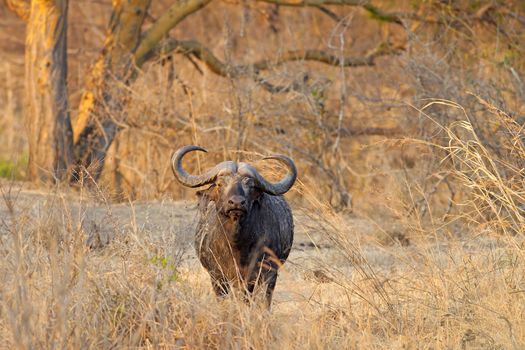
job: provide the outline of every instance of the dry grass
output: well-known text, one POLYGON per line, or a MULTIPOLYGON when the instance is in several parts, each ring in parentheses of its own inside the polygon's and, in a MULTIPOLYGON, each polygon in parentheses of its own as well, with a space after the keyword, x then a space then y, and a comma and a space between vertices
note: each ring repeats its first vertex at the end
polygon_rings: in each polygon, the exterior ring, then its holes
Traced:
MULTIPOLYGON (((4 199, 1 215, 0 273, 2 277, 0 333, 5 348, 223 348, 270 349, 276 348, 489 349, 520 349, 525 347, 525 272, 523 235, 512 235, 523 229, 518 218, 520 189, 514 185, 516 164, 509 157, 505 163, 491 156, 467 133, 455 133, 455 128, 445 128, 449 136, 451 157, 463 163, 454 170, 456 177, 472 190, 470 206, 482 212, 493 203, 496 192, 500 207, 490 225, 461 226, 462 233, 446 237, 407 230, 403 233, 411 237, 410 245, 394 240, 387 242, 381 239, 381 229, 374 229, 371 220, 335 213, 300 186, 299 190, 309 202, 308 209, 296 208, 297 236, 294 251, 281 274, 271 313, 254 304, 248 305, 235 296, 218 301, 213 294, 206 274, 196 261, 191 246, 191 227, 195 219, 194 211, 176 203, 164 202, 112 206, 59 191, 36 198, 3 187, 4 199), (88 235, 98 234, 86 223, 92 219, 111 233, 109 242, 88 248, 88 235), (474 177, 472 169, 485 176, 474 177), (502 201, 507 196, 515 201, 502 201)), ((519 141, 507 145, 521 152, 519 141)), ((494 108, 487 112, 505 117, 494 108)), ((513 140, 522 141, 523 132, 513 140)), ((471 131, 466 121, 461 126, 471 131)), ((472 219, 479 217, 465 212, 472 219)))
MULTIPOLYGON (((135 84, 129 87, 130 100, 122 114, 122 130, 112 147, 107 163, 105 185, 94 194, 72 193, 67 188, 39 194, 0 182, 4 197, 0 212, 0 348, 228 348, 520 349, 525 348, 524 161, 523 100, 525 93, 519 72, 523 67, 523 20, 519 6, 490 6, 463 1, 459 10, 443 1, 420 2, 422 13, 448 18, 450 24, 413 23, 405 28, 374 21, 353 8, 338 10, 346 25, 306 9, 283 9, 273 20, 259 9, 227 2, 216 3, 175 30, 174 37, 198 39, 231 65, 278 57, 289 48, 322 48, 338 55, 362 56, 382 40, 406 43, 407 50, 399 56, 382 58, 376 66, 344 70, 310 62, 294 62, 270 69, 264 75, 271 83, 295 87, 291 94, 268 94, 251 79, 221 79, 182 55, 148 65, 135 84), (227 158, 257 159, 273 151, 289 154, 298 162, 301 183, 291 194, 297 225, 296 243, 277 285, 272 313, 233 297, 217 301, 191 247, 195 212, 191 205, 159 200, 168 192, 180 199, 191 193, 176 185, 167 160, 174 147, 195 142, 213 151, 187 168, 195 171, 227 158), (109 198, 121 198, 123 191, 129 198, 158 199, 154 202, 111 204, 109 198), (335 211, 352 193, 356 214, 335 211), (460 23, 449 18, 479 9, 485 11, 460 23), (275 35, 260 29, 276 24, 275 35), (471 89, 487 100, 463 92, 471 89)), ((72 4, 73 26, 71 104, 75 108, 86 70, 99 51, 110 3, 86 1, 72 4)), ((0 67, 6 82, 2 122, 21 123, 22 80, 10 65, 0 67)), ((1 140, 20 134, 21 125, 12 124, 1 140)), ((153 17, 168 4, 158 1, 153 17)), ((12 140, 17 150, 24 141, 12 140)))

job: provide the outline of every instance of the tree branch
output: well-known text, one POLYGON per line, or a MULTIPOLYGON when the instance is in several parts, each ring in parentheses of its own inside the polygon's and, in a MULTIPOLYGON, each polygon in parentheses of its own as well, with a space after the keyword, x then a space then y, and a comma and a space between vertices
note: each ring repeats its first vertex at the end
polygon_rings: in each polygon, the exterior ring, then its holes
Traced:
POLYGON ((353 67, 374 65, 377 57, 396 54, 403 50, 402 46, 391 46, 383 44, 378 45, 373 51, 362 57, 340 57, 327 53, 326 51, 314 49, 302 50, 293 50, 284 53, 276 59, 262 60, 249 64, 232 66, 224 63, 218 58, 206 47, 199 42, 194 40, 185 41, 173 39, 169 39, 163 43, 145 59, 150 59, 159 55, 174 52, 188 55, 192 54, 208 66, 211 71, 218 75, 233 77, 246 74, 251 71, 257 72, 263 70, 267 70, 276 66, 292 61, 316 61, 335 66, 353 67))
POLYGON ((381 56, 398 54, 404 48, 400 46, 394 47, 383 44, 378 45, 374 50, 362 57, 339 57, 318 49, 288 51, 275 59, 265 60, 261 60, 254 63, 241 65, 230 65, 223 62, 206 47, 199 42, 194 40, 183 41, 174 39, 169 39, 160 44, 154 51, 144 57, 145 61, 164 54, 177 53, 187 55, 192 55, 205 64, 215 74, 225 77, 237 77, 252 74, 255 81, 268 91, 273 92, 286 92, 292 89, 286 86, 275 86, 258 76, 259 71, 267 70, 288 62, 295 61, 315 61, 334 66, 352 67, 367 66, 373 66, 375 63, 375 59, 381 56))
POLYGON ((387 12, 380 9, 369 3, 362 5, 362 8, 367 11, 371 18, 381 21, 394 23, 399 25, 403 25, 403 20, 413 20, 430 23, 442 23, 438 20, 424 17, 418 15, 414 13, 396 12, 387 12))
POLYGON ((341 22, 341 18, 335 13, 329 9, 323 6, 318 6, 317 8, 323 13, 329 17, 333 20, 337 22, 341 22))
POLYGON ((256 0, 259 1, 283 6, 300 7, 316 7, 331 17, 334 18, 333 14, 327 12, 322 6, 329 5, 350 6, 361 7, 374 19, 381 21, 394 23, 399 25, 403 25, 402 21, 407 19, 433 23, 441 23, 441 21, 434 19, 422 17, 414 13, 392 12, 383 11, 375 6, 368 0, 256 0))
POLYGON ((8 8, 24 21, 27 22, 29 18, 30 12, 30 5, 27 1, 21 0, 4 0, 8 8))
POLYGON ((153 25, 144 35, 134 54, 135 63, 140 67, 145 61, 146 57, 169 32, 173 28, 188 16, 209 4, 213 0, 180 0, 171 6, 153 25))
MULTIPOLYGON (((135 52, 134 56, 135 62, 139 67, 151 57, 151 53, 159 43, 169 32, 173 28, 188 16, 209 4, 213 0, 179 0, 168 9, 153 25, 143 36, 141 41, 135 52)), ((391 22, 399 25, 403 25, 403 20, 408 19, 429 22, 439 23, 439 20, 425 18, 413 13, 391 12, 382 11, 376 7, 368 0, 258 0, 256 1, 285 6, 300 7, 307 6, 317 8, 334 19, 338 19, 337 15, 324 7, 325 5, 348 6, 355 6, 360 7, 369 13, 372 18, 382 21, 391 22)), ((330 64, 339 63, 338 59, 328 56, 324 53, 315 52, 310 49, 304 56, 296 59, 315 60, 330 64)), ((210 52, 200 48, 196 48, 189 51, 198 51, 203 57, 205 62, 210 66, 216 68, 219 72, 223 68, 206 62, 206 57, 215 62, 213 54, 210 52)), ((359 60, 354 63, 351 61, 343 65, 348 66, 371 65, 367 57, 367 61, 361 62, 359 60)), ((198 53, 194 54, 198 57, 198 53)))

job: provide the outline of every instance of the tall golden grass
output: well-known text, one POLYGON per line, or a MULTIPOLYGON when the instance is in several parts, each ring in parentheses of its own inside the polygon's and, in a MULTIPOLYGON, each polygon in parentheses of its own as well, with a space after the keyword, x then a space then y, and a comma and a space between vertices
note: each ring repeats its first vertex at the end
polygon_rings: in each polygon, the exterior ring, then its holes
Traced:
MULTIPOLYGON (((525 348, 525 272, 523 234, 523 130, 505 113, 484 100, 480 100, 508 137, 498 154, 488 151, 467 118, 442 128, 448 135, 447 152, 455 178, 469 191, 463 203, 458 203, 465 223, 447 236, 414 234, 409 227, 404 234, 413 238, 408 245, 382 241, 371 227, 373 222, 335 212, 309 192, 308 186, 299 185, 298 190, 310 204, 303 208, 295 207, 298 234, 293 253, 281 272, 271 313, 234 296, 219 300, 213 295, 207 275, 195 260, 190 244, 195 212, 166 202, 151 203, 147 214, 144 204, 134 203, 124 206, 100 205, 99 212, 108 214, 128 207, 127 215, 105 215, 107 222, 98 222, 113 238, 105 244, 87 246, 88 235, 93 233, 85 223, 94 200, 59 190, 42 196, 29 196, 3 184, 4 203, 1 207, 0 246, 0 337, 4 348, 155 348, 324 349, 330 348, 429 349, 520 349, 525 348)), ((462 108, 450 102, 436 101, 451 108, 462 108)), ((105 200, 102 192, 96 196, 99 203, 105 200)))
MULTIPOLYGON (((506 102, 509 109, 523 115, 523 84, 518 73, 522 66, 521 13, 518 7, 462 2, 460 11, 444 1, 420 3, 428 15, 447 18, 476 10, 472 19, 442 25, 415 23, 409 28, 373 21, 351 8, 340 12, 351 22, 345 31, 328 16, 315 16, 311 9, 282 9, 276 20, 279 36, 260 30, 269 25, 266 17, 228 2, 218 2, 176 30, 175 37, 199 39, 231 65, 277 57, 290 48, 322 48, 339 55, 363 56, 383 40, 406 40, 407 51, 399 56, 382 58, 375 67, 341 69, 310 62, 294 62, 269 69, 264 76, 272 83, 294 87, 293 94, 268 94, 251 79, 226 79, 213 75, 202 66, 181 55, 149 65, 130 89, 130 103, 123 112, 122 130, 108 157, 105 182, 95 193, 74 193, 62 188, 44 194, 18 190, 19 184, 0 183, 3 197, 0 210, 0 348, 207 348, 480 349, 525 349, 524 172, 525 156, 523 122, 492 102, 461 93, 468 88, 506 102), (169 192, 180 198, 192 193, 177 186, 168 166, 172 149, 187 143, 199 144, 213 151, 187 168, 198 171, 217 161, 241 157, 251 160, 272 152, 288 153, 297 160, 303 182, 290 194, 297 223, 296 245, 281 273, 271 313, 234 297, 216 300, 207 276, 196 260, 191 245, 195 212, 179 203, 160 201, 169 192), (333 211, 351 192, 357 200, 355 216, 333 211), (147 203, 110 204, 109 198, 158 199, 147 203), (430 96, 439 96, 449 100, 433 100, 423 108, 407 108, 406 100, 416 104, 430 96)), ((71 104, 77 106, 86 69, 100 51, 110 3, 72 2, 74 20, 71 59, 73 78, 71 104)), ((14 66, 13 79, 6 79, 3 113, 9 116, 10 130, 20 131, 23 64, 8 64, 1 75, 6 76, 14 66)), ((23 140, 10 142, 19 148, 23 140)))

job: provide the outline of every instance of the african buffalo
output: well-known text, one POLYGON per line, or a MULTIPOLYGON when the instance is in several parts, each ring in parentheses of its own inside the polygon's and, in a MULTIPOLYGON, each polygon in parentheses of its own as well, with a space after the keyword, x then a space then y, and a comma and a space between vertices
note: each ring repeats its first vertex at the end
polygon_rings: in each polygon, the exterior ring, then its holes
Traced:
POLYGON ((294 229, 292 212, 282 195, 292 188, 297 176, 297 171, 293 161, 284 155, 273 155, 263 159, 276 159, 288 168, 287 174, 281 181, 273 183, 267 180, 251 165, 243 162, 223 161, 201 175, 190 175, 182 168, 182 159, 188 153, 194 151, 208 152, 200 147, 191 145, 180 148, 172 155, 172 168, 175 176, 182 185, 193 188, 210 184, 209 188, 197 192, 199 199, 198 209, 199 219, 195 235, 195 248, 200 261, 209 274, 215 293, 219 296, 228 294, 232 286, 239 288, 251 295, 257 285, 265 287, 267 305, 270 306, 273 292, 275 287, 279 268, 286 260, 292 247, 294 229))

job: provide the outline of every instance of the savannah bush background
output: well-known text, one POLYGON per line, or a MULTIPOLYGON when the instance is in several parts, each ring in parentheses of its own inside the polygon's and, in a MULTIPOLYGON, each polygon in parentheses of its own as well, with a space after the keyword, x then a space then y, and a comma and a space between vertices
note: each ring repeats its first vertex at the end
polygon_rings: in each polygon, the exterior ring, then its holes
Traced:
MULTIPOLYGON (((231 78, 218 77, 196 58, 177 54, 147 64, 129 90, 120 132, 109 154, 99 187, 70 189, 61 185, 43 190, 23 181, 27 155, 23 121, 24 24, 0 2, 0 169, 3 203, 0 207, 0 296, 0 334, 5 348, 249 348, 520 349, 525 347, 524 253, 525 203, 524 63, 525 7, 520 1, 373 1, 374 6, 384 11, 407 14, 399 24, 373 10, 355 6, 289 7, 239 1, 216 1, 188 18, 169 34, 176 39, 198 39, 225 63, 233 66, 275 58, 292 49, 320 49, 338 57, 363 57, 388 46, 390 54, 376 57, 372 66, 343 67, 302 60, 277 64, 260 75, 282 91, 270 93, 251 77, 231 78), (178 185, 171 174, 169 158, 174 149, 193 142, 212 151, 186 166, 196 172, 224 159, 258 160, 262 154, 285 153, 295 160, 301 173, 295 189, 287 195, 296 213, 297 235, 294 253, 282 272, 271 314, 234 297, 219 302, 212 294, 206 274, 194 260, 190 243, 195 210, 171 200, 192 199, 193 192, 178 185)), ((87 71, 99 53, 111 10, 110 1, 71 1, 69 33, 69 89, 73 120, 87 71)), ((156 19, 171 1, 153 1, 150 16, 156 19)), ((279 169, 265 168, 269 176, 278 176, 279 169)))

